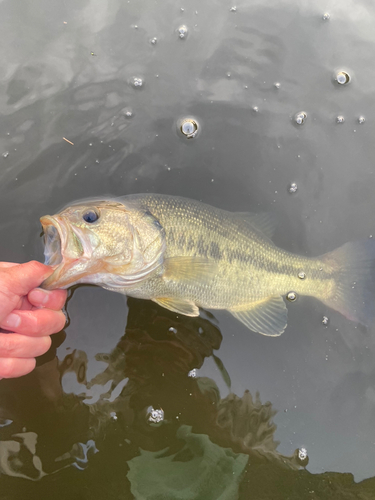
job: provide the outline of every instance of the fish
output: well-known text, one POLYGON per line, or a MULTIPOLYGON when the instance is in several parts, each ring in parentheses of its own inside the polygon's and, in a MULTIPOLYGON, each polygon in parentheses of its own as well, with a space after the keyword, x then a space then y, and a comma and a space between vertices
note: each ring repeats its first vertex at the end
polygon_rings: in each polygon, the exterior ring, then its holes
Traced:
POLYGON ((53 216, 46 215, 40 219, 44 232, 44 244, 45 264, 53 266, 53 273, 41 284, 44 289, 66 288, 81 283, 98 285, 105 289, 138 298, 150 300, 176 313, 192 317, 200 315, 199 308, 227 310, 250 330, 268 336, 280 336, 287 327, 287 301, 293 302, 299 295, 315 297, 350 320, 368 326, 373 324, 375 317, 374 297, 375 293, 375 242, 371 239, 347 243, 335 250, 318 257, 309 257, 296 255, 276 246, 271 239, 275 229, 274 219, 267 213, 231 212, 182 197, 157 194, 137 194, 118 198, 84 200, 72 204, 53 216))

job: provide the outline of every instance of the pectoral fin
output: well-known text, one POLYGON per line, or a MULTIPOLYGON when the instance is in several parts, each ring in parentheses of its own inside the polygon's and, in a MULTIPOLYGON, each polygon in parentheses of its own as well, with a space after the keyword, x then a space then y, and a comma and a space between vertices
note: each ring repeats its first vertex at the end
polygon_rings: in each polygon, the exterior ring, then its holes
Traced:
POLYGON ((163 279, 167 280, 180 281, 186 283, 196 283, 203 284, 210 283, 216 275, 217 265, 215 261, 198 257, 172 257, 165 260, 164 264, 165 270, 163 275, 163 279))
POLYGON ((151 299, 155 302, 161 306, 172 311, 188 316, 194 317, 199 316, 199 309, 194 303, 178 298, 170 298, 164 297, 166 298, 157 298, 151 299))
POLYGON ((267 298, 266 300, 265 300, 249 304, 247 308, 242 310, 230 311, 234 317, 240 321, 251 330, 267 336, 278 336, 283 333, 287 325, 287 308, 281 296, 267 298))

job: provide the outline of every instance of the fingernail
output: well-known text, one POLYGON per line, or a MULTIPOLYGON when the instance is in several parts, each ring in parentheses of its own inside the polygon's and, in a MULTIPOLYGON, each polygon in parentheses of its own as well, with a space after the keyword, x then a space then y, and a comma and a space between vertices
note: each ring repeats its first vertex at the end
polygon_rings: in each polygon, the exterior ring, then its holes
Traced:
POLYGON ((48 301, 49 297, 49 292, 45 291, 41 289, 36 289, 32 291, 31 291, 29 295, 33 302, 37 302, 41 304, 45 304, 48 301))
POLYGON ((19 315, 12 313, 7 316, 2 324, 4 328, 9 328, 13 329, 16 328, 20 325, 21 319, 19 315))

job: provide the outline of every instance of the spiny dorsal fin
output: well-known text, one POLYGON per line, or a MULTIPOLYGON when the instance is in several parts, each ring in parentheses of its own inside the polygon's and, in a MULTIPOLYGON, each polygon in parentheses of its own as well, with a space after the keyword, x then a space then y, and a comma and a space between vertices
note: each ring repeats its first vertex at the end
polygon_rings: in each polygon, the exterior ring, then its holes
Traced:
POLYGON ((178 298, 159 297, 161 298, 157 298, 151 299, 155 302, 161 306, 172 311, 188 316, 194 317, 199 316, 199 309, 194 303, 178 298))
POLYGON ((251 330, 258 333, 269 336, 279 336, 284 332, 287 325, 287 308, 281 296, 277 296, 268 298, 262 301, 252 303, 242 310, 230 311, 234 317, 240 321, 251 330))
POLYGON ((235 215, 251 225, 252 226, 260 231, 269 238, 272 239, 273 236, 276 229, 276 222, 275 217, 273 214, 266 212, 256 214, 248 212, 236 212, 235 215))
POLYGON ((217 271, 217 265, 213 260, 197 257, 172 257, 164 260, 164 268, 163 279, 175 281, 180 281, 185 283, 190 282, 203 284, 211 282, 215 276, 217 271))

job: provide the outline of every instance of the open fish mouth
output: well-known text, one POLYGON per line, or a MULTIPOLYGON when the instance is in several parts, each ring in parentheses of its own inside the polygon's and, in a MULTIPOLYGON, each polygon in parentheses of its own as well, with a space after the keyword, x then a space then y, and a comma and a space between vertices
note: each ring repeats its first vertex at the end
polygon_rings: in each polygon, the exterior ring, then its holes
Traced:
POLYGON ((50 266, 56 266, 60 264, 63 260, 61 250, 61 238, 58 229, 54 225, 50 224, 43 227, 44 231, 44 252, 45 260, 44 264, 50 266))
POLYGON ((87 283, 91 282, 89 277, 101 271, 102 267, 101 263, 92 258, 91 240, 82 231, 66 222, 63 217, 57 215, 51 216, 47 215, 40 218, 44 233, 44 246, 45 264, 53 267, 53 272, 40 286, 42 288, 50 290, 60 288, 68 288, 74 284, 83 282, 87 283))
POLYGON ((77 256, 74 258, 68 258, 66 254, 66 248, 69 236, 68 233, 69 231, 62 221, 60 221, 55 217, 49 216, 45 216, 40 219, 44 233, 44 248, 45 264, 54 268, 54 271, 40 286, 45 289, 66 288, 74 281, 74 277, 67 275, 77 261, 77 256))

